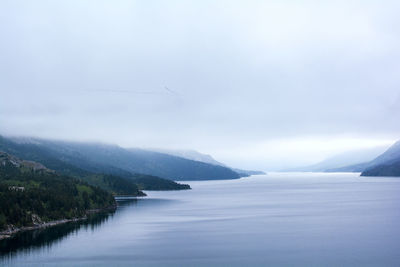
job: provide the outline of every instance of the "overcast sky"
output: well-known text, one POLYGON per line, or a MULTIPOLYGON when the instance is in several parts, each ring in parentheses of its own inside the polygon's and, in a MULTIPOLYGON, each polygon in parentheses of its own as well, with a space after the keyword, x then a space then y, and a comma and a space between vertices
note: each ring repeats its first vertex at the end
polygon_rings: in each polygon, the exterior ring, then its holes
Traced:
POLYGON ((261 1, 163 1, 93 0, 37 1, 1 0, 0 8, 0 134, 75 140, 92 140, 119 144, 123 146, 192 149, 211 154, 221 161, 241 168, 279 168, 311 163, 342 151, 389 144, 400 138, 400 1, 394 1, 261 1))

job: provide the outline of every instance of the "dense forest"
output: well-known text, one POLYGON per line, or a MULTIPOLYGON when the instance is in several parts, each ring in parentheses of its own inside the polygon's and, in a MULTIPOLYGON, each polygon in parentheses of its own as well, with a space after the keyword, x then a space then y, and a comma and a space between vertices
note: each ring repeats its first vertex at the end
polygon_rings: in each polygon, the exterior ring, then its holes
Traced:
POLYGON ((12 224, 16 227, 27 226, 38 223, 61 219, 70 219, 84 216, 88 210, 95 209, 100 209, 115 206, 115 201, 113 195, 97 187, 91 186, 84 182, 64 175, 60 175, 38 163, 21 160, 6 153, 0 152, 0 229, 4 229, 8 225, 12 224))
POLYGON ((169 180, 160 178, 155 176, 145 175, 135 174, 132 178, 133 181, 138 185, 139 189, 144 190, 182 190, 191 189, 189 185, 187 184, 182 184, 169 180))

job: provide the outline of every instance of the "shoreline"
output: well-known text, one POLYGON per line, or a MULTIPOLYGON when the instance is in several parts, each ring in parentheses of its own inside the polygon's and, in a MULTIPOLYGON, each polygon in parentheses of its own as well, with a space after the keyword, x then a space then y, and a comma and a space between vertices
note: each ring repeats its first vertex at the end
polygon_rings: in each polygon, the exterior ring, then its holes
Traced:
POLYGON ((64 219, 56 220, 38 224, 35 224, 31 226, 14 227, 12 226, 10 227, 6 230, 0 231, 0 241, 6 239, 11 238, 16 234, 22 232, 43 229, 54 226, 71 222, 76 222, 88 219, 87 215, 93 214, 105 211, 117 210, 117 204, 114 204, 114 205, 107 207, 99 209, 93 209, 87 210, 85 211, 85 215, 83 217, 68 219, 64 219))

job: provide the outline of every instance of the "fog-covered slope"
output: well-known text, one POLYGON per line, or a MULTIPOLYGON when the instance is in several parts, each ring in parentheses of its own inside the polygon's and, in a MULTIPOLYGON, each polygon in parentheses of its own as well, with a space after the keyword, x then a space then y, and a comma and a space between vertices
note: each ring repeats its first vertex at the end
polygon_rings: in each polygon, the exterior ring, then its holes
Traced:
POLYGON ((385 146, 357 150, 345 152, 328 158, 316 164, 308 166, 286 170, 287 171, 294 171, 327 172, 333 172, 337 171, 339 172, 343 171, 350 172, 361 172, 365 167, 365 162, 368 162, 374 159, 385 151, 388 148, 385 146))
POLYGON ((382 154, 376 158, 370 163, 373 165, 379 165, 384 163, 386 164, 394 162, 399 160, 400 158, 400 141, 398 141, 390 147, 382 154))
POLYGON ((130 170, 159 176, 174 180, 205 180, 228 179, 233 179, 240 178, 239 174, 229 168, 222 166, 191 160, 184 158, 161 153, 133 148, 135 149, 129 149, 130 154, 119 162, 119 166, 130 170))
POLYGON ((22 146, 28 146, 43 150, 55 160, 91 172, 111 174, 126 177, 134 173, 144 174, 166 178, 172 180, 201 180, 224 179, 232 179, 239 178, 239 174, 226 167, 214 165, 156 152, 139 149, 125 149, 119 146, 96 143, 87 143, 58 141, 30 138, 18 138, 11 141, 22 146))
POLYGON ((338 168, 329 169, 326 171, 337 172, 362 172, 361 176, 400 176, 400 174, 396 171, 398 167, 398 163, 400 160, 400 140, 390 147, 385 151, 370 161, 366 161, 361 163, 350 165, 338 168))
POLYGON ((230 169, 237 173, 242 177, 253 175, 255 175, 266 174, 262 171, 246 170, 235 168, 230 167, 225 164, 220 162, 216 160, 210 155, 201 153, 197 151, 193 150, 178 150, 158 149, 149 149, 152 151, 159 152, 192 160, 219 166, 225 167, 230 169))
POLYGON ((399 177, 400 175, 400 160, 393 162, 389 163, 385 163, 369 168, 366 170, 362 172, 362 176, 390 176, 399 177))
POLYGON ((198 161, 205 163, 221 166, 228 167, 228 166, 216 160, 210 155, 201 153, 197 151, 193 150, 185 150, 155 149, 149 149, 147 150, 152 151, 171 155, 184 158, 191 160, 198 161))
POLYGON ((362 173, 361 176, 400 176, 400 140, 393 145, 389 149, 372 161, 368 163, 368 165, 362 173))
POLYGON ((120 169, 109 164, 102 164, 94 161, 89 157, 83 155, 76 150, 67 147, 61 142, 34 139, 30 138, 7 138, 0 136, 0 150, 17 156, 22 159, 35 161, 43 164, 47 167, 66 175, 81 179, 93 185, 98 186, 115 194, 120 195, 144 195, 138 188, 136 180, 140 181, 141 189, 150 190, 155 187, 162 189, 162 185, 167 185, 166 190, 177 189, 187 189, 191 187, 176 183, 172 181, 153 176, 133 173, 120 169))

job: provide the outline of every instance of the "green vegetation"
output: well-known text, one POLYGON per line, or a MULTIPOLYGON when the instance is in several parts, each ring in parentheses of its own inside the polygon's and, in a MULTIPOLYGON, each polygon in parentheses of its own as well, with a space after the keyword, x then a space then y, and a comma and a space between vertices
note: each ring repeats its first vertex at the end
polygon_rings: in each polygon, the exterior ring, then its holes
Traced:
POLYGON ((5 153, 0 152, 0 229, 4 229, 6 226, 11 224, 17 227, 28 226, 38 223, 61 219, 70 219, 84 216, 88 210, 95 209, 100 209, 115 206, 115 200, 111 194, 97 187, 91 186, 84 182, 64 175, 60 175, 38 163, 22 161, 5 153))
POLYGON ((139 189, 144 190, 182 190, 191 189, 189 185, 176 183, 170 180, 160 178, 155 176, 143 175, 138 174, 131 177, 132 181, 133 181, 138 185, 139 189))
POLYGON ((79 178, 84 181, 94 186, 97 186, 107 191, 112 193, 114 195, 118 195, 141 196, 146 196, 146 194, 141 191, 136 183, 128 178, 105 174, 92 174, 88 174, 80 177, 76 176, 75 177, 79 178))

